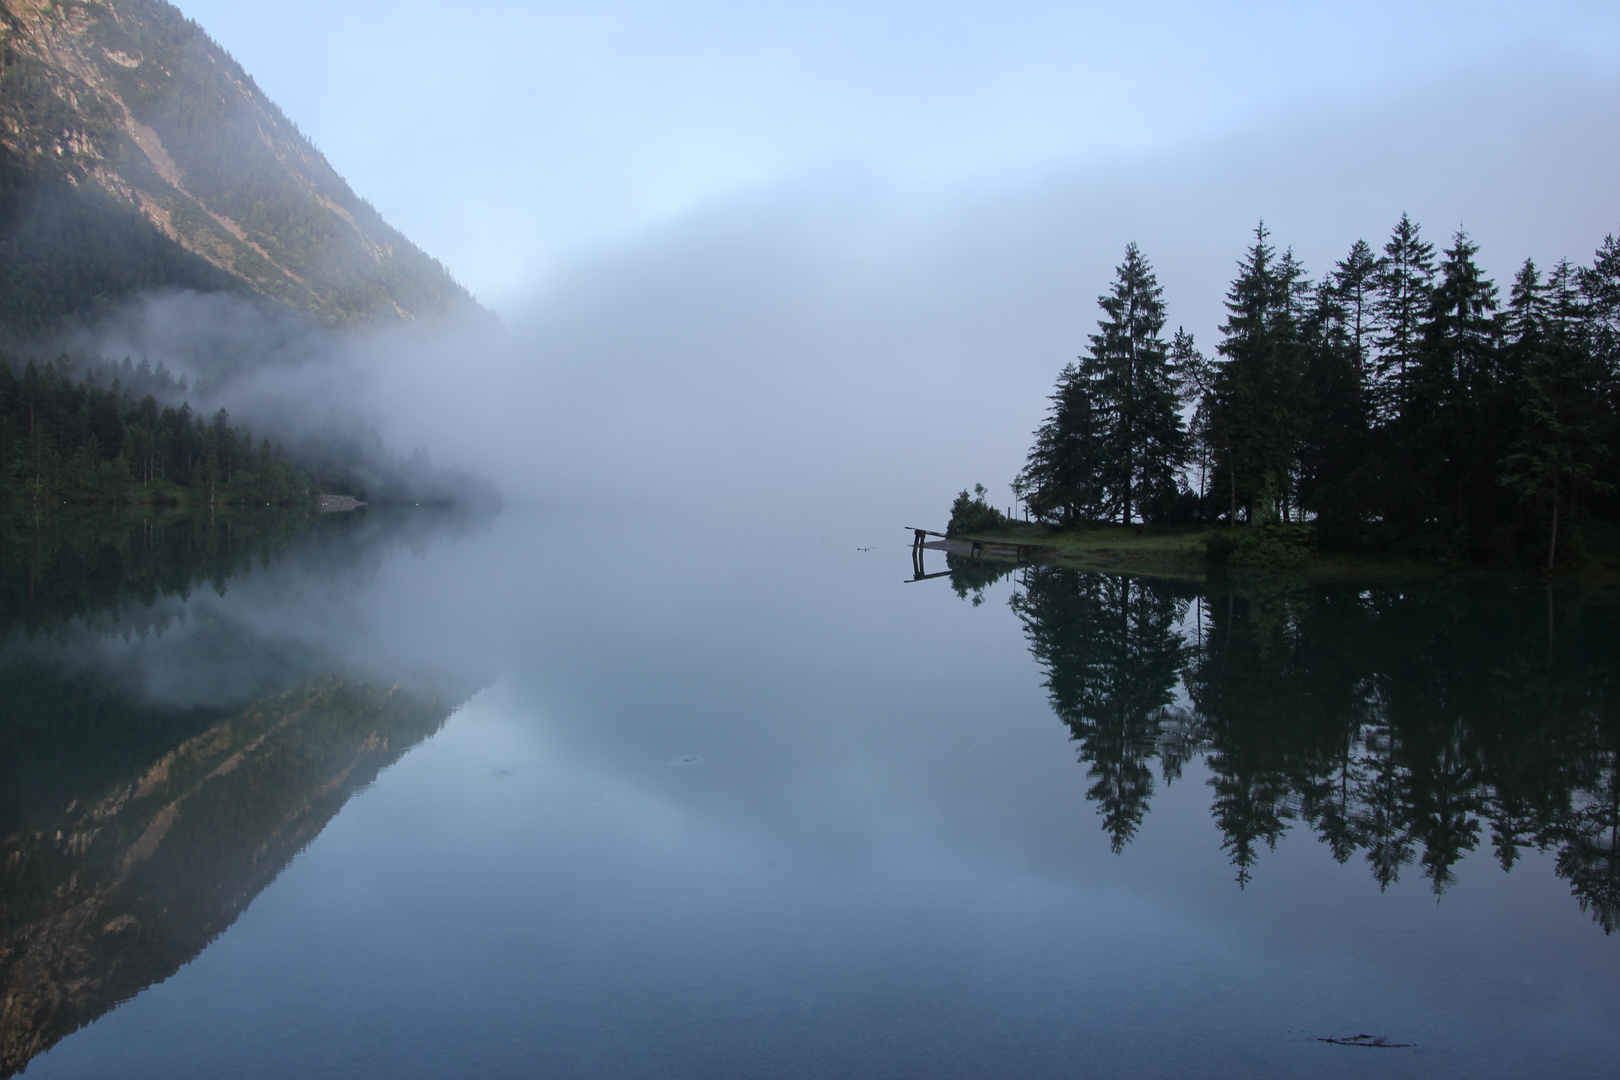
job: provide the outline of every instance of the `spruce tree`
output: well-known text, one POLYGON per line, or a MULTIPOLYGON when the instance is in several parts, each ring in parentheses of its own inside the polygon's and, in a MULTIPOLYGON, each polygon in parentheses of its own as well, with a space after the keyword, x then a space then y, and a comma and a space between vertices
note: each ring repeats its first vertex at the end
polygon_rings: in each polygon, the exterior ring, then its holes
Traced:
POLYGON ((1464 231, 1458 230, 1439 268, 1439 280, 1431 294, 1430 316, 1424 328, 1423 391, 1433 394, 1437 382, 1459 392, 1478 393, 1494 375, 1498 329, 1494 316, 1498 308, 1498 290, 1474 261, 1479 249, 1464 231))
POLYGON ((1215 396, 1230 432, 1229 479, 1252 524, 1287 506, 1298 444, 1305 421, 1298 327, 1295 318, 1303 275, 1290 253, 1278 260, 1263 223, 1256 227, 1255 242, 1239 265, 1239 274, 1229 289, 1219 351, 1225 359, 1216 376, 1215 396))
POLYGON ((1088 383, 1073 362, 1059 374, 1047 419, 1035 433, 1036 441, 1014 486, 1024 495, 1030 515, 1039 521, 1067 526, 1097 518, 1103 502, 1100 472, 1102 451, 1096 428, 1088 383))
POLYGON ((1546 287, 1533 260, 1527 258, 1515 276, 1504 315, 1503 326, 1504 338, 1500 354, 1497 393, 1517 404, 1523 401, 1529 371, 1544 345, 1546 314, 1546 287))
POLYGON ((1357 239, 1345 259, 1336 263, 1332 278, 1332 294, 1342 311, 1342 318, 1345 332, 1358 364, 1365 365, 1369 362, 1376 318, 1379 276, 1381 265, 1365 240, 1357 239))
POLYGON ((1107 496, 1106 510, 1129 525, 1138 513, 1145 518, 1159 514, 1176 495, 1177 481, 1186 453, 1186 436, 1180 414, 1178 389, 1161 332, 1166 320, 1161 288, 1149 263, 1135 243, 1129 243, 1111 290, 1097 299, 1106 316, 1098 322, 1099 332, 1090 336, 1090 354, 1083 359, 1081 371, 1087 381, 1102 454, 1100 479, 1107 496))
POLYGON ((1586 490, 1610 488, 1598 475, 1598 468, 1610 455, 1611 426, 1602 396, 1602 380, 1591 351, 1583 347, 1584 313, 1574 271, 1565 260, 1556 267, 1543 290, 1535 279, 1533 264, 1527 262, 1514 286, 1511 324, 1514 334, 1511 349, 1523 357, 1523 390, 1517 443, 1503 461, 1503 483, 1540 511, 1546 524, 1546 570, 1555 569, 1565 507, 1586 490))
MULTIPOLYGON (((1322 541, 1366 543, 1382 542, 1459 555, 1502 557, 1530 542, 1555 566, 1587 517, 1613 518, 1620 463, 1610 449, 1620 428, 1620 242, 1606 237, 1592 265, 1577 270, 1563 262, 1545 280, 1531 260, 1519 269, 1504 306, 1477 261, 1478 247, 1460 230, 1438 260, 1408 215, 1401 216, 1381 258, 1362 240, 1316 285, 1289 251, 1277 252, 1261 223, 1228 291, 1218 363, 1208 363, 1183 330, 1166 346, 1163 295, 1150 266, 1134 243, 1099 303, 1104 312, 1081 364, 1066 367, 1017 488, 1040 520, 1066 523, 1103 518, 1151 521, 1175 494, 1190 446, 1199 447, 1197 488, 1205 515, 1255 523, 1298 511, 1317 522, 1322 541), (1191 404, 1190 433, 1180 415, 1191 404)), ((186 450, 172 459, 181 470, 191 453, 183 417, 172 435, 186 450)))
POLYGON ((1606 237, 1595 256, 1593 265, 1577 272, 1577 279, 1584 308, 1588 340, 1595 356, 1605 369, 1605 378, 1612 379, 1620 372, 1620 243, 1613 234, 1606 237))
POLYGON ((1370 395, 1373 374, 1368 361, 1374 282, 1377 267, 1369 246, 1359 239, 1316 294, 1316 304, 1302 325, 1309 417, 1302 440, 1299 483, 1301 506, 1317 514, 1319 522, 1345 524, 1360 520, 1366 513, 1365 501, 1355 492, 1355 479, 1368 458, 1373 405, 1370 395))
POLYGON ((1198 449, 1199 484, 1198 495, 1205 504, 1205 516, 1217 516, 1207 508, 1210 503, 1227 503, 1230 521, 1236 521, 1236 492, 1231 468, 1218 468, 1218 463, 1232 461, 1230 432, 1216 387, 1216 369, 1197 347, 1194 335, 1179 327, 1171 344, 1170 361, 1185 403, 1193 404, 1190 435, 1198 449), (1217 493, 1214 482, 1218 475, 1226 478, 1226 487, 1217 493))
MULTIPOLYGON (((1620 420, 1620 243, 1613 234, 1606 237, 1596 254, 1592 266, 1582 268, 1577 275, 1583 309, 1583 342, 1592 360, 1593 377, 1597 380, 1604 403, 1606 419, 1612 431, 1620 420)), ((1611 486, 1620 486, 1620 472, 1614 471, 1619 462, 1611 455, 1608 468, 1601 473, 1611 486)))
POLYGON ((1518 271, 1510 289, 1506 315, 1506 331, 1512 348, 1524 348, 1539 339, 1546 313, 1545 295, 1547 290, 1533 259, 1527 258, 1518 271))
POLYGON ((1380 383, 1379 412, 1386 421, 1402 413, 1409 399, 1409 376, 1418 364, 1425 320, 1434 276, 1433 245, 1421 239, 1419 226, 1404 212, 1387 242, 1376 275, 1376 298, 1373 314, 1377 333, 1374 341, 1379 351, 1376 371, 1380 383))
POLYGON ((1498 381, 1500 322, 1496 316, 1498 291, 1474 261, 1478 248, 1461 229, 1445 251, 1425 322, 1418 372, 1410 378, 1406 437, 1421 477, 1428 487, 1429 515, 1454 532, 1476 523, 1479 515, 1471 511, 1490 505, 1500 447, 1493 445, 1504 420, 1491 409, 1498 381))

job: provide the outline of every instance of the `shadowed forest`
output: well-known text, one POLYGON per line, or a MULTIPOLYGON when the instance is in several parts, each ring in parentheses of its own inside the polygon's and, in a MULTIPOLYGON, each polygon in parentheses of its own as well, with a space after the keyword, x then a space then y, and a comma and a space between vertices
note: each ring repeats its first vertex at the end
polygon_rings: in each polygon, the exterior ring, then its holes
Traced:
MULTIPOLYGON (((1448 564, 1580 565, 1591 526, 1616 520, 1620 463, 1613 451, 1620 411, 1620 246, 1610 235, 1589 265, 1523 263, 1505 294, 1479 267, 1477 246, 1460 230, 1440 253, 1404 215, 1380 253, 1361 240, 1326 275, 1314 281, 1289 249, 1278 254, 1262 224, 1226 295, 1227 315, 1211 358, 1180 328, 1167 339, 1164 293, 1145 254, 1130 244, 1110 291, 1097 300, 1103 312, 1086 354, 1061 371, 1047 416, 1013 488, 1033 519, 1066 528, 1096 522, 1257 525, 1264 529, 1210 547, 1214 562, 1264 541, 1278 557, 1242 563, 1288 562, 1289 550, 1307 542, 1343 550, 1400 551, 1448 564)), ((965 496, 956 508, 963 528, 994 528, 999 512, 974 511, 965 496)))
POLYGON ((387 449, 373 429, 301 435, 290 448, 232 422, 226 408, 202 417, 186 402, 186 381, 147 364, 95 362, 80 374, 67 359, 15 366, 0 356, 0 503, 45 508, 63 505, 174 504, 312 506, 317 492, 337 493, 372 502, 495 505, 500 499, 487 480, 466 471, 436 467, 421 450, 404 458, 387 449))

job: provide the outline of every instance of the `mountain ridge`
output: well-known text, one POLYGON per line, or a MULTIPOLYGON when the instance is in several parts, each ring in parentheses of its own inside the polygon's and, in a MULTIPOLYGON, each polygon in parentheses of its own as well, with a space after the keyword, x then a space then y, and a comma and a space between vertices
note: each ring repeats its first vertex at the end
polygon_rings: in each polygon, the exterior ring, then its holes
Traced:
POLYGON ((358 195, 237 62, 196 23, 164 0, 0 0, 0 269, 0 302, 9 284, 17 296, 10 322, 78 314, 147 288, 171 286, 247 293, 302 309, 328 325, 402 321, 476 305, 465 288, 358 195))

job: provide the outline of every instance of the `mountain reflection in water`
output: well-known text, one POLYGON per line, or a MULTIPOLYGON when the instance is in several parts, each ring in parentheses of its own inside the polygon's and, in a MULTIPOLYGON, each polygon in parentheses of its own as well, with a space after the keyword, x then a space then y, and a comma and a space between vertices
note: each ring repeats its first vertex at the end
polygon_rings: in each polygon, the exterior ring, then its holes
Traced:
POLYGON ((1359 856, 1383 889, 1414 868, 1438 895, 1455 882, 1454 867, 1468 853, 1487 844, 1504 871, 1527 849, 1556 852, 1556 871, 1606 934, 1620 926, 1620 684, 1614 664, 1620 629, 1620 598, 1606 591, 1413 581, 1366 583, 1279 578, 1202 582, 1081 572, 1053 566, 1009 567, 952 556, 950 579, 959 596, 981 602, 987 585, 1014 572, 1017 586, 1010 600, 1042 669, 1053 710, 1069 727, 1088 771, 1089 791, 1116 854, 1131 841, 1150 809, 1157 779, 1169 785, 1197 755, 1210 772, 1211 811, 1242 886, 1250 881, 1260 857, 1298 821, 1313 831, 1341 864, 1359 856))
POLYGON ((534 507, 484 522, 421 513, 148 521, 10 533, 1 568, 8 635, 0 651, 0 923, 4 1066, 32 1077, 213 1076, 1358 1076, 1374 1058, 1385 1075, 1609 1076, 1617 1053, 1615 943, 1592 924, 1613 921, 1613 747, 1605 728, 1616 609, 1608 592, 1554 591, 1496 584, 1191 581, 953 565, 954 581, 900 585, 900 551, 772 520, 534 507))
POLYGON ((218 611, 186 611, 185 598, 205 586, 223 597, 232 582, 252 573, 315 574, 302 586, 326 591, 367 576, 395 545, 425 542, 424 520, 277 514, 76 519, 8 523, 0 579, 0 963, 0 1077, 13 1075, 59 1040, 179 969, 225 930, 357 791, 438 728, 467 691, 353 673, 316 646, 273 636, 218 611), (151 675, 172 663, 184 668, 200 655, 205 678, 151 685, 151 675))

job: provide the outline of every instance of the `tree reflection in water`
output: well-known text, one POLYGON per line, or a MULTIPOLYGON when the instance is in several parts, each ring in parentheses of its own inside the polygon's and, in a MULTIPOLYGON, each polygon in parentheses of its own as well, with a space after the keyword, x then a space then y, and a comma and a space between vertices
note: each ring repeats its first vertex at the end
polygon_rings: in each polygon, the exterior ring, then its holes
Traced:
POLYGON ((1023 620, 1033 653, 1048 673, 1046 683, 1055 711, 1070 727, 1093 782, 1087 795, 1098 803, 1115 852, 1121 851, 1138 830, 1153 792, 1153 763, 1156 758, 1168 781, 1178 775, 1189 748, 1187 710, 1176 708, 1176 682, 1187 661, 1189 646, 1177 628, 1193 597, 1190 589, 1170 583, 1038 568, 1027 571, 1024 590, 1013 597, 1013 606, 1023 620))
MULTIPOLYGON (((1525 849, 1556 852, 1555 870, 1607 934, 1620 926, 1620 702, 1612 657, 1620 634, 1620 598, 1610 592, 1434 582, 1353 583, 1279 578, 1194 582, 1088 573, 1048 566, 1022 567, 1011 605, 1021 620, 1057 715, 1070 727, 1112 848, 1121 852, 1141 827, 1159 777, 1168 784, 1196 754, 1209 770, 1213 815, 1242 886, 1250 880, 1260 855, 1298 822, 1312 830, 1342 864, 1359 855, 1383 889, 1415 867, 1437 895, 1453 884, 1458 861, 1486 844, 1506 871, 1525 849)), ((989 584, 980 577, 955 583, 962 594, 989 584)))

